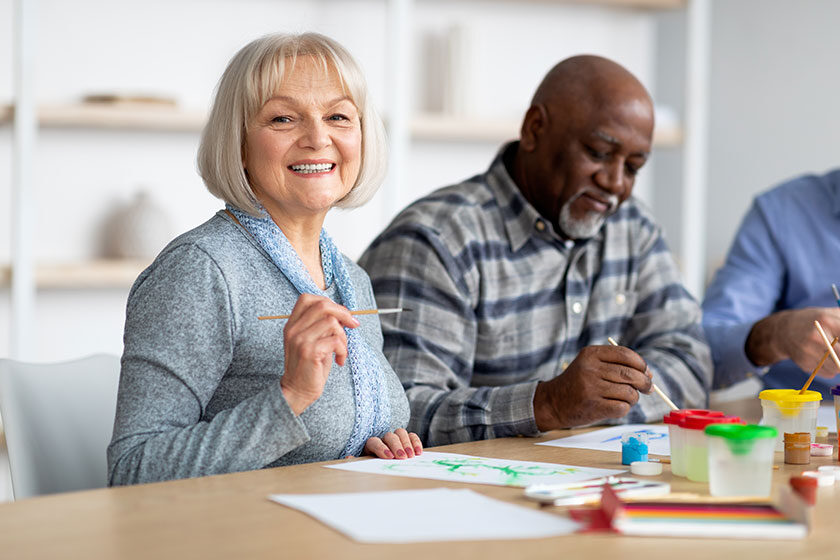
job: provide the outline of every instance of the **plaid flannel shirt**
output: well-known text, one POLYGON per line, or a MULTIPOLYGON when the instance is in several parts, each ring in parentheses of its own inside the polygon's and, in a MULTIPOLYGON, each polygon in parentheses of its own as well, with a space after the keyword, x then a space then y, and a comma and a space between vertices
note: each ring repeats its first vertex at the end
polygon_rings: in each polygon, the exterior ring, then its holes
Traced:
MULTIPOLYGON (((539 435, 532 405, 537 382, 559 376, 584 346, 606 344, 609 336, 639 353, 646 361, 658 386, 680 407, 705 407, 712 373, 710 352, 701 327, 699 305, 683 287, 677 268, 659 229, 649 214, 633 197, 625 201, 593 238, 574 242, 562 239, 521 194, 502 161, 503 148, 486 173, 435 192, 407 207, 370 246, 359 261, 371 278, 379 307, 408 307, 413 311, 382 317, 386 355, 405 387, 411 407, 409 429, 418 433, 427 446, 513 435, 539 435)), ((627 416, 612 423, 658 421, 669 408, 654 394, 642 396, 627 416)))

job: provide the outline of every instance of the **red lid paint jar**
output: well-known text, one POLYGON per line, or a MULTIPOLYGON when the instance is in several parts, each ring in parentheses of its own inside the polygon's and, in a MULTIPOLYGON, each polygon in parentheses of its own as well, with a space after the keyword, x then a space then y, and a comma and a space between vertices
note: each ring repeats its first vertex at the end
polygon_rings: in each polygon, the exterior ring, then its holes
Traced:
POLYGON ((685 445, 684 430, 680 424, 686 416, 704 416, 723 417, 724 413, 720 411, 701 409, 681 409, 671 411, 664 417, 663 421, 669 428, 669 439, 671 459, 671 471, 673 475, 686 477, 685 445))

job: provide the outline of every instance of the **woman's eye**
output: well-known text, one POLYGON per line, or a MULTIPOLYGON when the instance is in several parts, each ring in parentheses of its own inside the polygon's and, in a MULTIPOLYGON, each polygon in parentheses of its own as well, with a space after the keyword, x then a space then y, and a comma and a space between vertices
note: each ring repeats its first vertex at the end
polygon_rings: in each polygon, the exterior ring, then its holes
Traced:
POLYGON ((287 123, 291 122, 291 118, 287 116, 277 116, 272 119, 272 122, 277 123, 287 123))
POLYGON ((639 169, 635 166, 629 164, 625 166, 626 170, 626 173, 631 176, 635 176, 638 173, 639 169))
POLYGON ((346 121, 350 119, 345 115, 341 114, 340 114, 334 114, 329 117, 329 120, 340 121, 346 121))

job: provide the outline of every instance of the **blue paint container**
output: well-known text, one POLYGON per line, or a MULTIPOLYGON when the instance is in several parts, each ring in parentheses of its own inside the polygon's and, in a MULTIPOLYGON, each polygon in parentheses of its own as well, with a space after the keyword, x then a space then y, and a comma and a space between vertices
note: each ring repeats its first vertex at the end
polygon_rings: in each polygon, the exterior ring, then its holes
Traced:
POLYGON ((638 461, 648 462, 648 434, 637 432, 628 432, 623 434, 621 439, 622 449, 622 465, 629 465, 633 462, 638 461))

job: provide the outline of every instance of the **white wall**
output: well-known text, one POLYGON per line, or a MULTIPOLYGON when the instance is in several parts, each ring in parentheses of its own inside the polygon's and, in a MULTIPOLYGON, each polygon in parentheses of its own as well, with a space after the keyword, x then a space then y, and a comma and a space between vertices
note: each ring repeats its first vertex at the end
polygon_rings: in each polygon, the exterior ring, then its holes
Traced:
MULTIPOLYGON (((364 69, 375 101, 387 115, 386 1, 373 0, 40 0, 37 30, 39 50, 35 84, 39 103, 69 103, 95 92, 149 93, 172 96, 186 109, 206 109, 214 86, 231 55, 246 42, 266 32, 316 30, 337 38, 357 57, 364 69)), ((198 133, 114 131, 75 128, 41 130, 37 146, 35 195, 37 210, 32 242, 37 261, 74 261, 101 256, 101 231, 109 213, 143 186, 165 207, 175 235, 205 221, 221 204, 207 194, 193 169, 198 133)), ((652 19, 646 13, 597 7, 524 2, 422 0, 417 3, 412 44, 419 48, 426 34, 459 26, 468 40, 462 86, 470 115, 495 119, 520 118, 535 87, 550 66, 569 55, 585 52, 606 55, 623 63, 653 90, 655 37, 652 19)), ((59 360, 99 351, 120 353, 126 290, 40 290, 36 308, 37 360, 59 360)), ((497 141, 435 142, 414 141, 398 197, 400 206, 435 188, 461 180, 485 169, 498 148, 497 141)), ((335 212, 328 217, 327 226, 348 255, 356 257, 391 218, 384 210, 382 192, 367 207, 351 212, 335 212)), ((0 0, 0 103, 12 101, 12 0, 0 0)), ((9 323, 8 290, 0 290, 0 356, 8 355, 9 323)), ((423 107, 422 86, 429 75, 422 59, 405 70, 415 79, 413 107, 423 107)), ((0 175, 0 223, 9 224, 10 182, 7 173, 0 175)), ((0 127, 0 169, 8 169, 11 148, 9 126, 0 127)), ((0 264, 10 260, 10 230, 0 227, 0 264)), ((648 177, 643 173, 638 189, 648 193, 648 177)))
POLYGON ((736 230, 754 195, 790 177, 808 172, 821 172, 840 165, 840 37, 837 30, 840 19, 840 3, 831 0, 718 0, 712 5, 713 28, 711 62, 711 105, 708 202, 707 255, 710 270, 724 258, 736 230))

